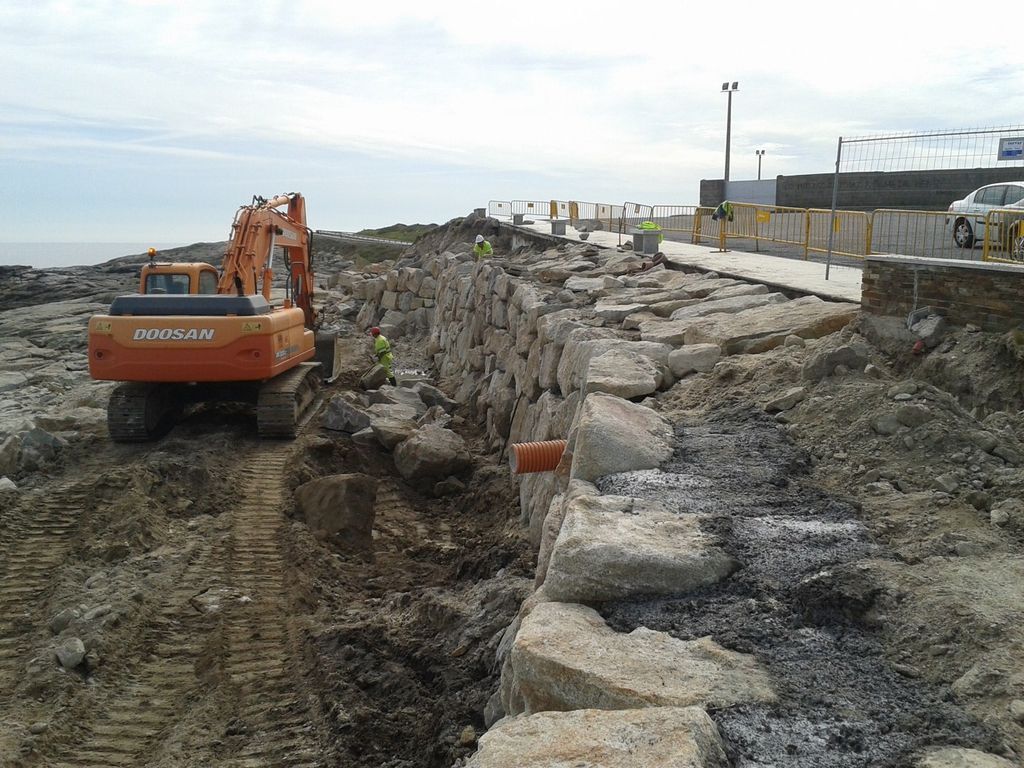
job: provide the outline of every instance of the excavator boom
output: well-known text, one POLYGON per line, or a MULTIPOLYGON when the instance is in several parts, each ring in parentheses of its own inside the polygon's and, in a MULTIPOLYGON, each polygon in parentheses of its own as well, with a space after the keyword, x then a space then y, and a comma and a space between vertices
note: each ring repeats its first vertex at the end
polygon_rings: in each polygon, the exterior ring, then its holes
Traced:
POLYGON ((232 225, 231 241, 227 251, 217 291, 222 294, 252 295, 260 293, 270 301, 273 276, 273 258, 276 247, 283 251, 288 278, 286 288, 286 303, 303 309, 307 328, 316 329, 317 322, 312 302, 313 292, 311 253, 311 233, 306 224, 305 201, 301 195, 292 193, 275 197, 269 200, 257 197, 251 205, 240 207, 232 225), (286 214, 276 209, 287 204, 286 214))

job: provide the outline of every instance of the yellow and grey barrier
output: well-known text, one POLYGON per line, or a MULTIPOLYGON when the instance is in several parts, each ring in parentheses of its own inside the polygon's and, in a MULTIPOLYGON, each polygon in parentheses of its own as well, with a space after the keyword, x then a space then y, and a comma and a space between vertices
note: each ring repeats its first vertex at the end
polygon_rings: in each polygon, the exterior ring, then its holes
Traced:
POLYGON ((986 261, 1019 264, 1024 262, 1024 209, 993 209, 984 216, 984 229, 983 233, 973 232, 975 240, 981 239, 983 244, 982 258, 986 261))

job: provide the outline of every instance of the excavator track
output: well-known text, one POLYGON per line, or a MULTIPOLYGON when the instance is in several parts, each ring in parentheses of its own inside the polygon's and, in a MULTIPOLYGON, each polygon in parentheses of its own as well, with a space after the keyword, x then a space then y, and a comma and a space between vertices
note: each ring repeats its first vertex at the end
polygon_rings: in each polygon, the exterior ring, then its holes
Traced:
POLYGON ((258 433, 261 437, 291 439, 295 437, 302 419, 315 399, 322 380, 321 366, 317 363, 303 363, 295 368, 265 383, 260 390, 257 405, 257 419, 258 433))
POLYGON ((191 598, 207 584, 220 584, 223 580, 223 552, 216 557, 207 549, 197 556, 192 565, 166 594, 160 607, 138 638, 138 646, 152 650, 141 662, 131 667, 127 675, 103 681, 113 694, 92 700, 96 719, 61 724, 62 729, 79 735, 61 745, 46 768, 93 768, 147 765, 155 752, 162 750, 181 711, 202 694, 202 686, 196 675, 207 634, 201 614, 191 605, 191 598))
POLYGON ((294 685, 301 673, 297 666, 302 642, 296 624, 288 621, 289 589, 288 567, 282 545, 287 522, 283 512, 287 491, 286 470, 292 456, 290 444, 265 448, 239 471, 241 494, 233 519, 231 539, 233 551, 228 567, 233 586, 253 599, 249 609, 229 612, 225 629, 226 653, 224 672, 236 690, 239 706, 234 715, 236 723, 247 732, 246 745, 221 763, 226 768, 256 768, 262 766, 309 768, 322 765, 315 726, 311 716, 312 702, 294 685))
POLYGON ((34 615, 47 588, 51 586, 53 572, 63 561, 73 542, 73 533, 77 528, 81 510, 86 501, 86 490, 73 481, 61 484, 44 496, 34 497, 2 516, 4 530, 0 542, 0 657, 0 712, 6 708, 4 697, 15 690, 15 682, 24 676, 23 662, 32 649, 32 637, 29 631, 39 620, 34 615))
POLYGON ((173 423, 176 407, 173 388, 169 385, 150 383, 130 382, 121 384, 114 389, 110 396, 107 413, 108 429, 111 439, 117 442, 143 442, 152 440, 160 436, 173 423))
MULTIPOLYGON (((149 765, 216 765, 225 768, 323 768, 325 761, 316 718, 317 704, 298 684, 302 677, 301 630, 292 620, 289 568, 286 549, 287 468, 294 459, 293 444, 253 444, 238 468, 238 495, 231 509, 227 536, 210 542, 196 553, 141 636, 139 645, 149 651, 125 675, 107 678, 95 691, 91 717, 62 726, 71 735, 47 755, 46 768, 138 768, 149 765), (220 712, 219 738, 207 740, 203 733, 180 728, 179 722, 193 706, 220 712), (225 591, 216 630, 195 607, 195 596, 208 589, 225 591)), ((304 420, 297 428, 300 433, 310 420, 304 420)), ((308 408, 310 418, 319 407, 308 408)))

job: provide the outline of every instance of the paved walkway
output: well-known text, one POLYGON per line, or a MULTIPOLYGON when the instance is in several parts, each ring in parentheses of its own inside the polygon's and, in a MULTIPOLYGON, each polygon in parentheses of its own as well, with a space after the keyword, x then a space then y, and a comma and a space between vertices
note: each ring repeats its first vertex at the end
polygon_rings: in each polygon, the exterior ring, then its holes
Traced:
MULTIPOLYGON (((716 248, 708 245, 697 245, 665 239, 660 246, 667 259, 674 264, 687 265, 704 270, 712 270, 722 275, 762 283, 770 286, 819 296, 823 299, 861 303, 861 271, 860 267, 832 266, 829 280, 825 281, 825 264, 729 249, 726 253, 717 253, 716 248)), ((615 248, 619 243, 619 233, 600 231, 591 233, 586 241, 599 246, 615 248)), ((550 223, 546 220, 521 226, 526 229, 550 235, 550 223)), ((579 241, 579 233, 567 224, 564 239, 579 241)), ((621 242, 632 242, 632 237, 624 234, 621 242)))

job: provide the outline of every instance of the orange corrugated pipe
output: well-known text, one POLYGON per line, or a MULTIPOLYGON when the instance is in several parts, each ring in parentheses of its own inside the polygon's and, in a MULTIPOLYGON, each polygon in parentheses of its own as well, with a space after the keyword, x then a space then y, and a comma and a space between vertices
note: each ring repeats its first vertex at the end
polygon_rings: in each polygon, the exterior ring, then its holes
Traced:
POLYGON ((552 471, 558 466, 567 444, 567 440, 551 440, 513 444, 510 459, 511 469, 514 474, 536 473, 552 471))

